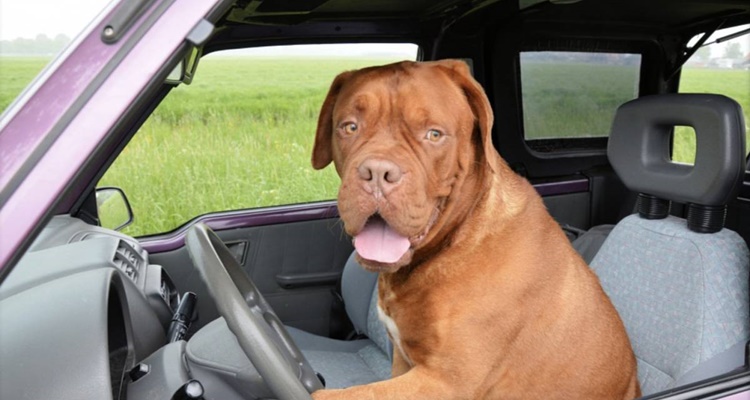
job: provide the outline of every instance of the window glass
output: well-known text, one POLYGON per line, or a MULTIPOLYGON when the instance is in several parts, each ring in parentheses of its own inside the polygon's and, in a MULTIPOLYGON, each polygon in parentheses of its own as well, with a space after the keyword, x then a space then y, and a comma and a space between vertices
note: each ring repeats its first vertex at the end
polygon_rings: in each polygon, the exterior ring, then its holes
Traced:
POLYGON ((69 43, 107 4, 110 0, 65 0, 41 2, 10 0, 0 0, 0 114, 6 109, 33 80, 54 57, 58 53, 66 47, 69 43))
POLYGON ((696 137, 694 128, 689 126, 674 126, 674 146, 672 150, 672 161, 689 164, 694 164, 696 151, 696 137))
MULTIPOLYGON (((686 63, 682 69, 679 88, 679 93, 710 93, 721 94, 731 98, 738 102, 743 109, 747 132, 747 125, 750 121, 750 37, 747 33, 735 38, 715 43, 715 40, 750 29, 750 24, 734 28, 719 30, 706 40, 705 45, 697 50, 686 63)), ((685 163, 692 163, 695 157, 694 135, 684 127, 675 127, 672 160, 685 163)), ((700 34, 689 42, 688 46, 691 47, 699 40, 700 34)), ((746 140, 746 145, 750 147, 750 142, 746 140)))
POLYGON ((311 151, 320 108, 333 78, 342 71, 407 59, 416 60, 417 45, 351 45, 287 46, 215 53, 201 59, 192 83, 174 88, 140 129, 99 182, 99 186, 117 186, 126 191, 136 220, 122 232, 136 236, 169 231, 196 216, 210 212, 243 209, 332 199, 336 197, 339 180, 332 166, 318 172, 311 167, 311 151))
POLYGON ((548 51, 550 52, 522 52, 520 55, 524 132, 526 140, 546 139, 603 137, 608 135, 617 106, 638 96, 641 56, 636 54, 566 52, 548 51))

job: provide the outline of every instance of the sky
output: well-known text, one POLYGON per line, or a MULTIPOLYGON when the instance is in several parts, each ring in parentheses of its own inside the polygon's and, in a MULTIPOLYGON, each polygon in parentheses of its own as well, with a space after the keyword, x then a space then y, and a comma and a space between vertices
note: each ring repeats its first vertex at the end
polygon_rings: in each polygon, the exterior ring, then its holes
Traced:
MULTIPOLYGON (((51 38, 61 33, 72 39, 102 10, 106 7, 110 0, 0 0, 0 40, 12 40, 20 37, 32 39, 40 34, 44 34, 51 38)), ((746 35, 733 41, 741 44, 744 53, 750 52, 750 35, 746 35)), ((413 47, 394 48, 391 44, 390 49, 396 51, 399 55, 413 53, 413 47)), ((313 51, 324 54, 330 50, 325 47, 319 47, 312 51, 309 47, 299 49, 302 54, 313 51)), ((386 47, 372 47, 363 49, 359 48, 359 52, 370 52, 381 53, 386 47)), ((713 51, 713 57, 720 56, 723 52, 723 45, 713 51)), ((261 54, 273 54, 275 50, 257 50, 261 54)))
MULTIPOLYGON (((72 39, 79 33, 106 7, 110 0, 0 0, 0 40, 12 40, 18 38, 34 39, 38 34, 46 34, 50 39, 61 33, 72 39)), ((223 55, 275 55, 279 54, 320 55, 342 55, 342 46, 320 45, 318 46, 295 46, 284 49, 265 48, 224 52, 223 55)), ((407 58, 414 58, 416 54, 416 45, 384 45, 372 44, 370 45, 347 45, 344 53, 349 56, 370 55, 392 55, 407 58)))
POLYGON ((0 40, 12 40, 20 37, 24 38, 33 39, 39 34, 45 34, 52 39, 59 34, 64 34, 72 39, 108 4, 110 0, 0 0, 0 40))

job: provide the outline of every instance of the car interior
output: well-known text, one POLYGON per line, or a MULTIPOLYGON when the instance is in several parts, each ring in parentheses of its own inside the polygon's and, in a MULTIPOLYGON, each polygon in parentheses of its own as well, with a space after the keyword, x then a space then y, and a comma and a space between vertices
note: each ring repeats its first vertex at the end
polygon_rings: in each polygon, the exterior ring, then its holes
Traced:
MULTIPOLYGON (((467 61, 494 108, 493 144, 508 164, 533 184, 572 245, 593 268, 624 322, 637 357, 639 380, 645 399, 721 398, 748 389, 750 372, 746 349, 750 341, 750 177, 747 172, 746 113, 737 101, 720 93, 680 93, 681 66, 718 30, 750 24, 750 3, 738 0, 703 1, 689 0, 595 2, 584 0, 284 1, 236 0, 217 6, 206 18, 214 30, 202 43, 187 41, 110 133, 111 141, 99 149, 102 161, 89 162, 66 197, 60 200, 9 274, 4 268, 0 290, 0 398, 131 399, 303 399, 319 388, 342 388, 390 378, 392 346, 376 312, 377 275, 357 266, 352 245, 339 222, 335 200, 201 214, 172 231, 137 238, 100 225, 102 196, 123 196, 96 185, 151 113, 178 84, 188 84, 200 57, 224 50, 295 44, 374 43, 415 43, 420 61, 454 58, 467 61), (602 112, 604 131, 594 135, 534 134, 534 113, 551 120, 556 116, 529 103, 523 92, 533 75, 530 60, 567 60, 579 54, 597 62, 618 62, 634 75, 629 92, 613 94, 615 105, 602 112), (692 126, 695 134, 695 160, 692 165, 673 161, 675 127, 692 126), (166 79, 177 66, 183 70, 179 79, 166 79)), ((586 120, 592 107, 574 116, 586 120)))

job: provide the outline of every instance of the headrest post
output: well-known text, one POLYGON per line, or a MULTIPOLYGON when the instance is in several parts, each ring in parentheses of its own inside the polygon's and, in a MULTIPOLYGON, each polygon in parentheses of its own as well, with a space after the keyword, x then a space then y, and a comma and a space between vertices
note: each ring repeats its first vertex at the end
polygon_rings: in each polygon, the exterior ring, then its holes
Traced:
POLYGON ((727 209, 726 205, 712 206, 703 205, 688 203, 687 220, 688 228, 692 231, 700 233, 715 233, 722 230, 725 222, 727 209))
POLYGON ((671 201, 659 198, 655 196, 643 193, 639 193, 638 197, 637 208, 640 217, 648 220, 662 219, 666 218, 669 214, 671 206, 671 201))

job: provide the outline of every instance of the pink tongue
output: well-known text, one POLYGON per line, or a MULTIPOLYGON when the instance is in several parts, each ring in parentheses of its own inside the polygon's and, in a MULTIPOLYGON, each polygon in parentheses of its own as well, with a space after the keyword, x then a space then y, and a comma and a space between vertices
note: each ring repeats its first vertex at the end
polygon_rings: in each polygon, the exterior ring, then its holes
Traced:
POLYGON ((383 263, 396 263, 406 252, 410 246, 408 238, 401 236, 396 232, 380 218, 372 218, 367 223, 363 230, 355 237, 354 244, 357 252, 362 258, 383 263))

